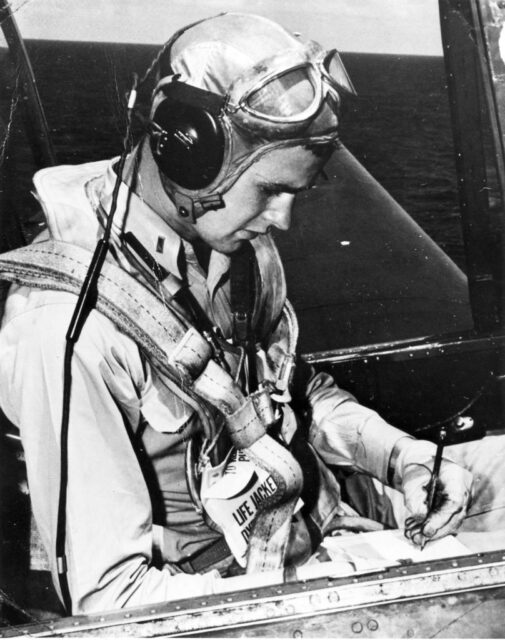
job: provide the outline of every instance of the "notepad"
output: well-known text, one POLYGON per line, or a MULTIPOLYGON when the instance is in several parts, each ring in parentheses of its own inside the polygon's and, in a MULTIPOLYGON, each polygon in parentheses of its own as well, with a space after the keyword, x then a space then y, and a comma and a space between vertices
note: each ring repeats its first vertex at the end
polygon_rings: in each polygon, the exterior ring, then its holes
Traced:
POLYGON ((327 552, 331 561, 346 561, 352 563, 357 571, 367 570, 417 562, 424 562, 446 558, 473 554, 474 553, 463 544, 454 536, 449 536, 427 543, 423 550, 405 538, 403 530, 385 530, 379 531, 329 537, 324 538, 322 545, 327 552))

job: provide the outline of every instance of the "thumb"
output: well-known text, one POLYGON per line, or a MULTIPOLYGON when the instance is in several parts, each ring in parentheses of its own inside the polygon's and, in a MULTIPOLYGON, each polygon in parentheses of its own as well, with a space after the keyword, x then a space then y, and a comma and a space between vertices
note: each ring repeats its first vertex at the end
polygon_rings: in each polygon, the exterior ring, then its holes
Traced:
POLYGON ((457 531, 465 517, 466 510, 462 505, 451 500, 447 500, 437 509, 431 512, 427 518, 422 528, 422 534, 429 539, 436 539, 457 531))

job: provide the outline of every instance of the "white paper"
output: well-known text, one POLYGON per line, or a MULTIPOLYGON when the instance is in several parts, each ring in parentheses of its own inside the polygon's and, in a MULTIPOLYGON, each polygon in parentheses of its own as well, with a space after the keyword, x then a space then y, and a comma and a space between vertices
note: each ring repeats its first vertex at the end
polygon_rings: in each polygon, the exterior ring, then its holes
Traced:
POLYGON ((428 542, 423 550, 405 538, 403 530, 385 530, 379 531, 329 537, 324 538, 322 545, 327 551, 332 561, 345 561, 352 562, 357 571, 393 566, 404 563, 424 562, 451 557, 466 555, 473 553, 454 536, 447 536, 439 540, 428 542))

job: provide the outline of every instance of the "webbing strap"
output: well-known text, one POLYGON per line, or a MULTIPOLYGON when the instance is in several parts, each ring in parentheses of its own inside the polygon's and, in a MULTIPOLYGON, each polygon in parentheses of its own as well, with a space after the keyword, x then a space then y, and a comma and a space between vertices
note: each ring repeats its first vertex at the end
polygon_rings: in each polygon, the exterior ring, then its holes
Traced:
POLYGON ((260 504, 257 516, 254 521, 249 544, 247 562, 247 573, 275 570, 283 567, 292 518, 297 501, 303 487, 303 477, 301 467, 292 455, 279 443, 269 436, 265 435, 250 445, 247 452, 251 460, 271 474, 277 486, 276 492, 260 504))
MULTIPOLYGON (((261 506, 261 514, 254 526, 250 544, 251 553, 247 572, 281 567, 286 549, 292 513, 301 488, 302 478, 300 467, 289 452, 266 433, 266 427, 257 410, 260 406, 258 399, 253 396, 246 398, 231 376, 211 358, 212 351, 207 341, 192 327, 187 325, 146 287, 111 262, 105 262, 97 284, 98 295, 96 309, 115 323, 121 331, 133 339, 154 365, 167 387, 182 399, 198 413, 207 435, 211 435, 213 430, 212 418, 203 400, 213 405, 224 415, 232 441, 238 432, 237 443, 246 447, 253 461, 272 474, 279 490, 261 506)), ((30 245, 0 256, 0 279, 37 288, 66 291, 78 295, 92 255, 86 250, 70 244, 51 240, 30 245)))
MULTIPOLYGON (((205 430, 210 433, 212 428, 207 410, 195 392, 181 379, 185 366, 183 361, 180 368, 168 365, 168 357, 180 342, 190 327, 185 326, 177 316, 171 312, 144 286, 123 270, 106 260, 103 266, 98 285, 97 310, 111 320, 127 335, 135 341, 156 367, 168 387, 198 413, 205 430)), ((37 288, 63 291, 78 294, 87 271, 91 257, 90 251, 69 244, 56 241, 46 241, 11 251, 0 256, 0 277, 4 280, 37 288)))

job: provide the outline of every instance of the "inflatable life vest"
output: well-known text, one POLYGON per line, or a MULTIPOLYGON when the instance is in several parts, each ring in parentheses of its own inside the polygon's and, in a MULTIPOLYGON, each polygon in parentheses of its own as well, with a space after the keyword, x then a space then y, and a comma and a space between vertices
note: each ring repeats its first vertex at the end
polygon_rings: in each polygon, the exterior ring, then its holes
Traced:
MULTIPOLYGON (((303 474, 299 464, 286 447, 270 435, 269 430, 280 425, 288 442, 296 428, 296 419, 290 407, 290 383, 294 366, 298 329, 295 314, 285 298, 282 273, 274 281, 283 285, 276 298, 282 309, 269 308, 263 324, 269 331, 262 331, 262 348, 257 353, 260 387, 251 394, 244 394, 237 376, 241 363, 241 355, 223 340, 220 345, 228 367, 219 364, 214 345, 188 321, 160 300, 149 284, 126 264, 106 261, 98 281, 96 309, 116 324, 121 331, 133 339, 155 368, 166 387, 198 415, 206 442, 213 442, 217 428, 215 416, 219 415, 234 449, 246 453, 247 460, 267 474, 257 473, 257 486, 252 486, 254 501, 259 508, 250 522, 242 517, 247 528, 247 571, 254 571, 279 568, 283 565, 292 518, 303 484, 303 474)), ((86 276, 94 241, 101 231, 96 211, 107 194, 107 174, 113 170, 111 161, 52 168, 38 172, 34 181, 46 215, 53 240, 39 242, 0 256, 0 278, 23 285, 78 293, 86 276)), ((336 504, 328 500, 315 519, 320 528, 333 516, 336 504)), ((143 232, 131 208, 125 221, 119 216, 113 224, 123 227, 133 225, 136 236, 143 232)), ((128 188, 123 184, 119 196, 118 212, 128 209, 128 188)), ((223 461, 214 460, 205 480, 205 489, 211 489, 211 479, 217 477, 212 468, 223 461)), ((198 451, 197 462, 202 473, 206 463, 206 450, 198 451)), ((144 226, 151 223, 148 218, 149 211, 144 208, 140 212, 144 226)), ((195 500, 200 500, 201 481, 194 494, 195 500)), ((338 486, 325 494, 333 494, 338 502, 338 486)), ((273 278, 269 271, 262 277, 273 278)), ((261 245, 255 251, 265 250, 261 245)))

